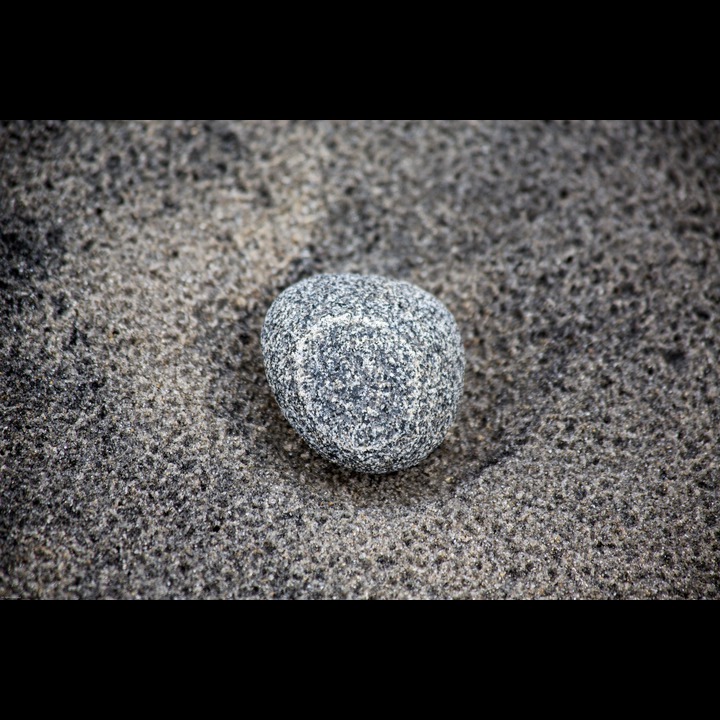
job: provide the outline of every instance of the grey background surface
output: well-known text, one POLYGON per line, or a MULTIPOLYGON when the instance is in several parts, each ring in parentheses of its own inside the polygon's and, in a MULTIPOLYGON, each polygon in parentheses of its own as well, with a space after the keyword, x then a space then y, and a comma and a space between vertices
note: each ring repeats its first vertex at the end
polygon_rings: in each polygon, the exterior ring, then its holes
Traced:
POLYGON ((720 590, 720 442, 720 123, 716 121, 3 121, 0 125, 0 598, 716 598, 720 590), (299 279, 321 272, 375 273, 413 282, 437 295, 457 318, 466 348, 465 388, 458 419, 441 447, 416 468, 384 476, 361 475, 336 468, 308 449, 281 416, 265 380, 258 336, 265 312, 279 292, 299 279))

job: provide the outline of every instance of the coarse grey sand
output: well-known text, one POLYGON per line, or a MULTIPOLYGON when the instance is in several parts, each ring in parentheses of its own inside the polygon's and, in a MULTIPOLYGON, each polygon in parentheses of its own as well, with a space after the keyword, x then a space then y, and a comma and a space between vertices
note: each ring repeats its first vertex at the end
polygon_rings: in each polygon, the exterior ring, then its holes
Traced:
POLYGON ((0 598, 470 598, 717 599, 720 591, 720 121, 349 121, 182 121, 0 121, 0 598), (342 468, 311 448, 285 419, 266 378, 261 345, 262 324, 273 301, 291 285, 320 274, 373 275, 410 283, 436 296, 454 317, 465 348, 464 388, 455 419, 438 448, 409 469, 379 475, 342 468))

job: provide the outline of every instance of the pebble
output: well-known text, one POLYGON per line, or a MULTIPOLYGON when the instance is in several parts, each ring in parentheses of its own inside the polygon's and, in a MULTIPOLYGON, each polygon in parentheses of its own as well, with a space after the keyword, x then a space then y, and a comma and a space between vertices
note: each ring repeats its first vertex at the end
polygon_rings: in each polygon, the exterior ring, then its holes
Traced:
POLYGON ((422 461, 441 443, 455 418, 462 391, 465 360, 462 341, 453 316, 436 297, 412 284, 378 276, 343 274, 314 276, 283 290, 269 309, 260 335, 267 379, 284 416, 309 445, 332 462, 362 473, 386 473, 408 468, 422 461))

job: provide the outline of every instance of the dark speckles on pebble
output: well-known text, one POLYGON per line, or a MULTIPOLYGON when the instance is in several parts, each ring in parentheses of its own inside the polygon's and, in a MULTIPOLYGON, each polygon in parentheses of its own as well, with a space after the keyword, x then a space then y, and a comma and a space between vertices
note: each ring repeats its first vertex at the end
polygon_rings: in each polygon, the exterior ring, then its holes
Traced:
POLYGON ((463 343, 452 315, 435 296, 411 284, 382 277, 343 274, 315 276, 287 288, 273 303, 264 322, 261 339, 267 378, 283 414, 306 442, 331 461, 360 472, 385 473, 408 468, 420 462, 441 443, 456 414, 463 387, 464 357, 463 343))

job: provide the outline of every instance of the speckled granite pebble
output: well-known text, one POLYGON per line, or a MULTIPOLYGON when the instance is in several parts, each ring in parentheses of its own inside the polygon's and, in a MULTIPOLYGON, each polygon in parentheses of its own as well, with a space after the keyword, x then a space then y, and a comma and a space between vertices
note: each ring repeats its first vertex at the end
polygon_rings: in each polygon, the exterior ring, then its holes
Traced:
POLYGON ((311 446, 330 460, 359 472, 384 473, 405 469, 420 462, 441 443, 456 414, 463 384, 464 352, 460 335, 452 315, 435 296, 411 284, 377 276, 345 275, 318 275, 289 287, 275 300, 267 315, 261 335, 267 378, 279 405, 289 422, 311 446))

